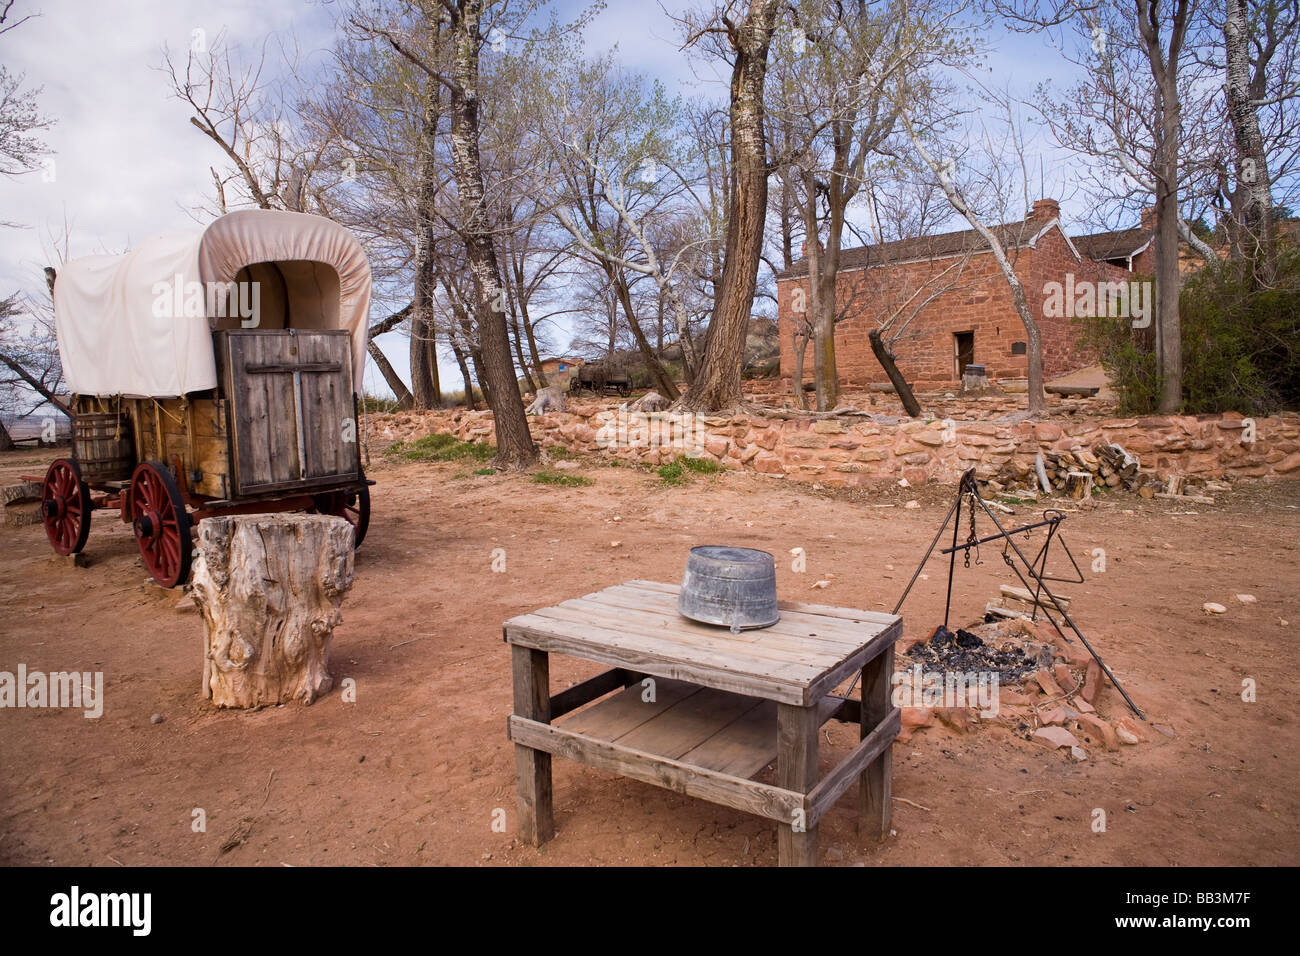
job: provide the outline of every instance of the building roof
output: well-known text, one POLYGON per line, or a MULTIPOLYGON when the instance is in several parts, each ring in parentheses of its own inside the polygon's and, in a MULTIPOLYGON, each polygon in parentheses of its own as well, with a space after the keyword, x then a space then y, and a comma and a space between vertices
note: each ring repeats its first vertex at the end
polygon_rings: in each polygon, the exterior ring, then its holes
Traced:
POLYGON ((1152 238, 1151 230, 1140 227, 1071 237, 1081 254, 1097 261, 1103 261, 1115 259, 1126 259, 1140 251, 1152 238))
MULTIPOLYGON (((973 229, 968 229, 928 236, 914 237, 845 249, 841 253, 841 270, 863 268, 870 266, 940 258, 987 251, 988 247, 980 233, 973 229)), ((1026 219, 990 227, 1006 250, 1030 247, 1039 234, 1056 221, 1026 219)), ((807 256, 794 261, 790 268, 776 273, 777 279, 807 275, 807 256)))
MULTIPOLYGON (((915 237, 845 249, 841 253, 841 270, 932 259, 987 251, 985 240, 975 229, 968 229, 928 236, 915 237)), ((1127 258, 1140 252, 1151 240, 1152 233, 1149 228, 1135 227, 1128 229, 1068 237, 1081 256, 1097 261, 1127 258)), ((993 226, 992 230, 1006 250, 1029 247, 1046 228, 1059 222, 1030 217, 1024 220, 993 226)), ((776 272, 777 280, 807 275, 807 256, 794 262, 790 268, 776 272)))

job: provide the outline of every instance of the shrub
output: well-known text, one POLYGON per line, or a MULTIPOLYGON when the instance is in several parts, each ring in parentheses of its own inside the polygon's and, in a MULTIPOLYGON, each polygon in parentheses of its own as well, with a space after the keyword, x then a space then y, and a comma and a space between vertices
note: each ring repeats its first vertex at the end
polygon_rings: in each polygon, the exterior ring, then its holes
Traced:
MULTIPOLYGON (((1183 412, 1210 413, 1232 410, 1248 414, 1265 414, 1300 403, 1300 249, 1284 246, 1277 251, 1276 279, 1263 287, 1255 280, 1252 263, 1228 261, 1218 270, 1205 269, 1186 279, 1180 296, 1180 309, 1183 370, 1183 412)), ((1154 330, 1134 331, 1125 317, 1079 320, 1082 340, 1096 349, 1118 395, 1121 414, 1145 414, 1156 410, 1161 384, 1154 352, 1154 330)))

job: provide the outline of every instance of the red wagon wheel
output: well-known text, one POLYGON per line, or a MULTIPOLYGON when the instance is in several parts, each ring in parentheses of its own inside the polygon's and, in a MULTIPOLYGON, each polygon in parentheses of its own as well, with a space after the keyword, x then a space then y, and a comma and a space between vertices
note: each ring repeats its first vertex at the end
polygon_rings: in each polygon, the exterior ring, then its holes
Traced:
POLYGON ((191 523, 176 481, 167 466, 154 462, 146 462, 137 466, 132 475, 130 489, 130 508, 135 536, 145 565, 156 581, 164 587, 174 587, 188 580, 192 558, 191 523))
POLYGON ((368 487, 363 484, 359 490, 329 492, 316 495, 314 511, 318 513, 342 517, 348 520, 354 526, 354 548, 359 547, 364 539, 368 528, 370 513, 370 499, 368 487))
POLYGON ((42 484, 42 519, 47 535, 55 551, 63 556, 81 552, 88 537, 91 519, 91 502, 88 486, 82 481, 77 463, 69 459, 57 459, 49 468, 42 484))

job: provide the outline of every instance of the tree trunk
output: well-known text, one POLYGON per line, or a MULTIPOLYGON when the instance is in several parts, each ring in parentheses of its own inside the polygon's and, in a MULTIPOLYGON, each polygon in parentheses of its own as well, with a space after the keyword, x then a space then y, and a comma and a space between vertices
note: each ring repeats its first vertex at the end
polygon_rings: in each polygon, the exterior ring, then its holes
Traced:
POLYGON ((463 350, 453 342, 452 349, 461 374, 464 385, 464 395, 466 407, 471 410, 476 410, 473 388, 473 383, 463 350))
POLYGON ((462 229, 473 284, 474 308, 483 368, 482 384, 494 419, 497 450, 496 465, 503 469, 517 469, 532 464, 537 458, 511 356, 499 267, 490 223, 487 215, 479 139, 479 57, 483 0, 462 0, 452 19, 454 45, 451 136, 453 163, 463 218, 462 229))
POLYGON ((10 434, 2 421, 0 421, 0 451, 7 451, 12 450, 15 446, 10 434))
POLYGON ((892 354, 885 346, 879 329, 871 329, 868 334, 869 341, 873 353, 889 378, 908 415, 913 418, 921 417, 921 408, 909 384, 898 368, 892 354))
POLYGON ((367 346, 368 352, 393 392, 401 408, 410 409, 414 407, 414 398, 385 355, 375 342, 371 341, 367 346))
POLYGON ((328 660, 334 628, 343 620, 339 607, 353 580, 353 528, 345 519, 326 515, 289 514, 256 514, 207 518, 199 523, 192 597, 200 609, 205 623, 203 696, 219 707, 258 708, 300 700, 308 705, 333 686, 328 660))
POLYGON ((515 359, 524 381, 525 390, 535 394, 538 390, 525 357, 523 349, 523 337, 520 330, 520 326, 513 302, 511 302, 510 321, 509 323, 512 343, 515 351, 515 359))
POLYGON ((1236 148, 1236 184, 1232 203, 1236 226, 1232 254, 1255 262, 1257 281, 1268 281, 1271 275, 1274 234, 1271 187, 1267 154, 1260 129, 1258 112, 1252 101, 1257 98, 1251 86, 1250 57, 1246 0, 1226 0, 1224 31, 1226 59, 1225 95, 1236 148))
POLYGON ((809 336, 796 330, 793 335, 794 361, 793 382, 796 405, 801 409, 807 410, 807 400, 804 385, 804 375, 807 345, 809 341, 809 336))
POLYGON ((1155 115, 1151 124, 1154 134, 1153 167, 1156 221, 1153 242, 1155 264, 1156 348, 1161 381, 1158 411, 1175 414, 1182 404, 1182 360, 1179 300, 1181 277, 1179 266, 1179 212, 1178 203, 1181 103, 1178 87, 1178 71, 1191 8, 1187 0, 1177 0, 1169 14, 1167 47, 1162 43, 1160 11, 1154 0, 1136 0, 1138 26, 1155 85, 1155 115))
POLYGON ((520 291, 517 297, 520 319, 527 342, 535 376, 540 387, 545 388, 549 383, 544 370, 528 308, 528 297, 522 293, 524 284, 522 271, 520 267, 516 266, 515 278, 516 282, 516 288, 520 291))
POLYGON ((670 401, 676 401, 681 395, 671 375, 655 353, 636 318, 629 290, 624 276, 618 270, 607 267, 616 294, 636 343, 657 390, 670 401))
POLYGON ((431 78, 425 78, 425 109, 422 117, 417 159, 419 180, 417 184, 416 225, 417 232, 415 269, 410 334, 411 391, 416 409, 438 408, 441 402, 434 334, 433 311, 436 278, 434 252, 434 209, 438 184, 436 146, 439 94, 438 84, 431 78))
POLYGON ((733 188, 730 196, 723 271, 714 306, 701 367, 679 405, 690 411, 717 411, 738 406, 742 402, 741 371, 745 341, 748 334, 766 221, 768 174, 763 96, 769 46, 777 22, 778 0, 750 0, 746 17, 729 32, 735 55, 730 90, 730 126, 733 188))

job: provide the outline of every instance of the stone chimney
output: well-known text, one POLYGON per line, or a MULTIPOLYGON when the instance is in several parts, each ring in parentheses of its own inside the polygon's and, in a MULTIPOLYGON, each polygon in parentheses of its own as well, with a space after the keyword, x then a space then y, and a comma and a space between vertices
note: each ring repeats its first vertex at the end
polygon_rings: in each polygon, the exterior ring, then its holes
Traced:
POLYGON ((1060 214, 1059 202, 1054 199, 1044 198, 1034 202, 1031 210, 1026 219, 1028 221, 1046 223, 1059 218, 1060 214))
POLYGON ((1156 207, 1154 205, 1143 207, 1140 214, 1140 227, 1143 231, 1150 232, 1155 230, 1156 207))

